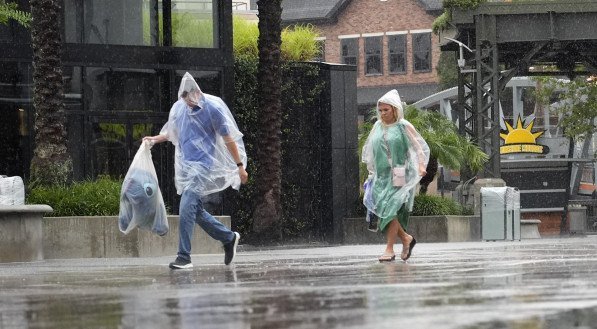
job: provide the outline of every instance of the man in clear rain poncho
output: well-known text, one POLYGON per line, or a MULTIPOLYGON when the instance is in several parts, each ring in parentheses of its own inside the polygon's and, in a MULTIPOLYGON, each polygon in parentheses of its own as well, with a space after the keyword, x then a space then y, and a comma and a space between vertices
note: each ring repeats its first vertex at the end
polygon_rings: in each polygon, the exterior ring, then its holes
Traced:
POLYGON ((416 185, 425 174, 430 152, 427 144, 416 130, 413 125, 404 119, 403 106, 397 90, 392 90, 380 98, 377 104, 377 121, 374 125, 365 143, 362 153, 362 161, 366 163, 370 175, 365 183, 364 204, 370 212, 379 217, 378 229, 386 234, 387 243, 386 248, 379 261, 393 261, 395 257, 393 246, 399 237, 403 245, 401 259, 405 261, 411 256, 412 250, 416 243, 416 239, 406 232, 409 214, 413 206, 416 185))
POLYGON ((224 102, 218 97, 203 93, 191 75, 187 72, 183 77, 178 92, 178 101, 174 103, 170 111, 168 121, 163 127, 159 135, 143 138, 153 143, 169 141, 175 146, 175 186, 181 198, 179 210, 180 221, 179 230, 179 248, 176 260, 169 265, 171 269, 191 268, 191 241, 195 222, 213 238, 222 242, 224 246, 226 266, 232 262, 241 234, 232 231, 217 220, 203 208, 201 197, 231 187, 238 190, 241 183, 247 183, 248 175, 245 169, 247 159, 242 136, 230 111, 224 102))

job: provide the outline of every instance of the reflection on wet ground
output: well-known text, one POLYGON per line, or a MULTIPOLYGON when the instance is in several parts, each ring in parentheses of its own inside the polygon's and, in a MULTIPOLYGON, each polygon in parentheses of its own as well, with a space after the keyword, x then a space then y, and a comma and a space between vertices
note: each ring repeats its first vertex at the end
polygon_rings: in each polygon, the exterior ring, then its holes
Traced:
POLYGON ((0 264, 0 329, 17 328, 364 328, 529 328, 536 329, 559 328, 595 328, 597 321, 597 236, 583 238, 530 240, 519 242, 493 242, 418 244, 411 261, 382 264, 375 261, 382 246, 345 246, 320 248, 240 252, 233 266, 223 266, 220 255, 194 255, 195 269, 172 271, 166 267, 171 258, 49 260, 43 262, 0 264))

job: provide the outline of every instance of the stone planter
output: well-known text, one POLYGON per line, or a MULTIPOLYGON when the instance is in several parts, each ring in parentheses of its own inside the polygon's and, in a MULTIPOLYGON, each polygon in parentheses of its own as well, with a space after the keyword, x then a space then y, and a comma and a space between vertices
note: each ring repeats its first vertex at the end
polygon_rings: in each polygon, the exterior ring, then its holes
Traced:
MULTIPOLYGON (((47 217, 43 219, 43 250, 45 259, 68 258, 107 258, 122 257, 175 256, 178 249, 178 216, 168 216, 170 230, 163 238, 148 231, 136 229, 126 235, 119 231, 117 216, 92 216, 90 217, 47 217)), ((223 253, 222 244, 208 236, 199 226, 195 226, 195 230, 192 241, 192 252, 198 254, 223 253)), ((230 216, 225 216, 215 217, 228 227, 230 227, 230 216)))
MULTIPOLYGON (((480 241, 480 218, 477 216, 465 216, 443 215, 441 216, 410 216, 409 223, 408 232, 416 237, 418 242, 455 242, 480 241)), ((367 230, 367 226, 364 218, 361 217, 357 218, 344 218, 344 244, 381 244, 385 243, 385 236, 379 232, 375 233, 367 230)))
POLYGON ((47 205, 0 205, 0 263, 9 262, 37 261, 43 259, 42 235, 43 237, 42 222, 44 214, 52 212, 52 208, 47 205))

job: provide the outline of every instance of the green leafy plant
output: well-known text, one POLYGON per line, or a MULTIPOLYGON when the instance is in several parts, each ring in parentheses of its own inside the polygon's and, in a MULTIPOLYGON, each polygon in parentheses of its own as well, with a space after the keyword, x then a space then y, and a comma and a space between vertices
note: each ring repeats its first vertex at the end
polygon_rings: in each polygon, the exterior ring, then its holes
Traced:
POLYGON ((281 38, 282 38, 281 50, 282 58, 288 61, 306 61, 311 60, 319 54, 320 50, 317 43, 316 44, 315 39, 319 34, 313 25, 309 24, 305 25, 297 25, 285 28, 282 32, 281 38))
POLYGON ((258 25, 255 23, 239 17, 235 16, 233 18, 233 50, 236 58, 241 57, 249 59, 257 60, 258 56, 257 40, 259 35, 258 25))
MULTIPOLYGON (((308 24, 306 25, 297 25, 286 27, 282 32, 281 56, 284 61, 292 62, 293 61, 308 61, 313 59, 318 55, 320 50, 315 39, 320 35, 313 25, 308 24)), ((242 18, 235 16, 233 20, 233 45, 235 57, 244 57, 254 59, 258 58, 257 40, 259 36, 259 32, 257 24, 242 18)))
POLYGON ((9 2, 4 1, 6 0, 0 0, 0 24, 6 25, 10 19, 15 20, 19 24, 25 27, 29 27, 31 20, 31 14, 27 12, 19 10, 17 3, 9 2))
MULTIPOLYGON (((443 30, 447 29, 452 19, 452 9, 466 10, 470 10, 475 9, 482 4, 491 1, 485 0, 443 0, 443 6, 444 10, 443 14, 435 19, 432 25, 432 30, 435 34, 439 34, 443 30)), ((498 2, 533 2, 540 1, 544 2, 555 1, 557 0, 504 0, 498 2)))
MULTIPOLYGON (((212 48, 214 44, 214 39, 213 30, 214 22, 210 15, 197 15, 186 12, 173 12, 171 15, 172 39, 172 44, 175 46, 203 48, 212 48)), ((143 14, 143 41, 145 45, 152 45, 151 34, 153 32, 150 27, 151 18, 149 9, 144 9, 143 14)), ((161 12, 158 15, 158 36, 160 39, 160 45, 163 41, 163 16, 161 12)))
POLYGON ((427 216, 450 215, 467 215, 472 213, 471 210, 462 206, 453 200, 439 196, 429 195, 417 195, 415 198, 413 207, 412 216, 427 216))
MULTIPOLYGON (((296 142, 304 139, 304 136, 313 125, 301 125, 302 120, 296 120, 296 116, 312 109, 316 110, 319 106, 319 97, 322 86, 317 81, 319 74, 319 67, 313 64, 284 61, 281 68, 282 74, 282 125, 281 129, 282 149, 282 160, 293 158, 288 155, 295 150, 296 142)), ((260 110, 256 99, 257 77, 257 57, 244 55, 235 56, 235 95, 233 107, 235 118, 240 129, 244 134, 243 139, 247 154, 255 154, 256 145, 260 132, 256 129, 260 110)), ((306 241, 313 232, 314 217, 321 215, 309 209, 318 209, 319 197, 308 200, 301 196, 302 191, 300 187, 292 181, 293 175, 287 172, 295 170, 297 166, 304 159, 293 159, 293 166, 283 166, 281 203, 283 211, 281 226, 282 233, 285 239, 306 241), (305 206, 306 201, 314 204, 305 206)), ((227 197, 230 203, 230 211, 236 230, 242 234, 245 241, 249 241, 253 238, 252 231, 252 222, 254 203, 257 191, 255 176, 250 174, 248 183, 242 187, 238 193, 232 191, 227 197)), ((247 167, 248 173, 255 173, 258 169, 257 159, 249 157, 247 167)), ((310 170, 303 171, 302 175, 311 177, 318 174, 316 168, 304 166, 310 170)))
POLYGON ((444 0, 443 3, 444 12, 438 17, 434 21, 432 25, 432 30, 435 34, 439 34, 439 32, 444 30, 448 28, 449 24, 452 19, 452 9, 468 10, 477 8, 481 3, 487 2, 487 0, 444 0))
POLYGON ((28 204, 46 204, 52 207, 54 211, 46 216, 52 217, 69 216, 107 216, 118 215, 119 209, 120 191, 122 184, 122 180, 118 180, 102 177, 94 181, 90 181, 76 182, 67 186, 37 187, 32 189, 28 194, 27 201, 28 204))
POLYGON ((594 122, 597 117, 597 83, 580 78, 571 81, 558 79, 551 77, 537 77, 536 79, 538 86, 535 90, 535 96, 538 103, 550 107, 550 111, 558 115, 560 118, 558 125, 563 128, 564 134, 569 137, 576 139, 582 139, 591 134, 594 134, 596 130, 594 122), (552 106, 551 103, 556 103, 556 106, 552 106))

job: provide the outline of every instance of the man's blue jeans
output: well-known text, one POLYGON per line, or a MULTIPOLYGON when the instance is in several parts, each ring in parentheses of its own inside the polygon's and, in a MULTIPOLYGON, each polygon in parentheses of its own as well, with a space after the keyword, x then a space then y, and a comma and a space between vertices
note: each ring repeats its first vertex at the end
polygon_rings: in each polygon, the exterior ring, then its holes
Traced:
POLYGON ((209 235, 214 239, 222 242, 223 244, 231 242, 234 238, 234 233, 205 210, 199 195, 190 190, 185 190, 182 194, 180 203, 179 212, 180 223, 179 224, 179 246, 178 257, 190 261, 191 243, 195 222, 209 235))

